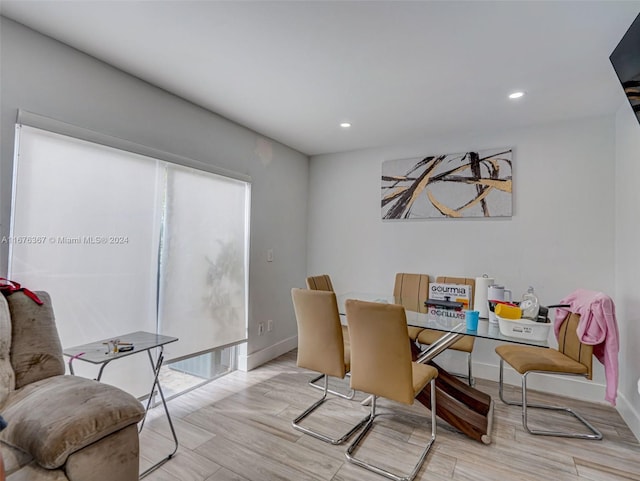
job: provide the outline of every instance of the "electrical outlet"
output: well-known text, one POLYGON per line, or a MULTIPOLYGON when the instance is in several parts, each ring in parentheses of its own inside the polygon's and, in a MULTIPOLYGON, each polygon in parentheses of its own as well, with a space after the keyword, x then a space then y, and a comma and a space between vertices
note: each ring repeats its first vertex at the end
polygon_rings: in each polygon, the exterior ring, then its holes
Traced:
POLYGON ((273 249, 268 249, 267 252, 267 262, 273 262, 273 249))
POLYGON ((272 321, 271 319, 267 321, 267 331, 270 332, 273 330, 273 319, 272 321))
POLYGON ((261 336, 264 334, 264 322, 260 322, 258 325, 258 335, 261 336))

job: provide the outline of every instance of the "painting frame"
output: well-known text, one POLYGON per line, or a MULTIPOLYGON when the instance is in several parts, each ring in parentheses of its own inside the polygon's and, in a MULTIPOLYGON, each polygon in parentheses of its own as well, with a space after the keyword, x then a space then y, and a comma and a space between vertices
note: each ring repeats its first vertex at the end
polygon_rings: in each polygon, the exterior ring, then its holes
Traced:
POLYGON ((382 162, 381 187, 381 215, 383 220, 395 220, 449 218, 481 218, 512 217, 512 191, 513 147, 506 147, 451 154, 429 155, 424 157, 389 160, 382 162))

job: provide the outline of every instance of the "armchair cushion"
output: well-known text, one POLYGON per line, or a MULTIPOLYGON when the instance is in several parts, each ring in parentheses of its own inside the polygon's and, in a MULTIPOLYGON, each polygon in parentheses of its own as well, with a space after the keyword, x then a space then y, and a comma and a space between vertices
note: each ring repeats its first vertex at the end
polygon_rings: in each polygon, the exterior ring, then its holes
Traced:
POLYGON ((30 384, 10 394, 3 409, 3 415, 12 420, 8 427, 0 434, 0 439, 6 443, 31 454, 40 466, 53 470, 63 465, 71 454, 123 428, 140 421, 145 413, 140 402, 128 393, 105 384, 79 377, 61 375, 47 378, 30 384))
POLYGON ((38 297, 44 302, 40 306, 22 292, 16 292, 7 297, 7 300, 12 321, 11 362, 15 375, 15 389, 18 389, 30 383, 53 376, 64 374, 65 369, 61 346, 58 335, 50 296, 45 292, 37 292, 38 297))

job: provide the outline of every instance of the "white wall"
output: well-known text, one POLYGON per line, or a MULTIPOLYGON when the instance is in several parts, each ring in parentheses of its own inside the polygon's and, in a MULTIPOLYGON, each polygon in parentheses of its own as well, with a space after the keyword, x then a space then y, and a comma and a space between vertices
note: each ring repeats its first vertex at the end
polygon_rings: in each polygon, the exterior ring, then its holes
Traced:
MULTIPOLYGON (((444 274, 476 277, 486 273, 513 290, 518 297, 531 285, 535 287, 542 304, 553 304, 580 286, 614 295, 614 120, 611 116, 473 136, 463 134, 446 138, 428 138, 394 147, 312 157, 310 171, 308 254, 308 274, 330 273, 337 291, 367 291, 391 293, 396 272, 421 272, 435 276, 444 274), (381 163, 385 160, 499 147, 514 147, 513 217, 501 219, 382 221, 380 214, 380 183, 381 163)), ((537 376, 532 387, 559 390, 569 395, 580 395, 600 402, 604 402, 604 374, 597 362, 594 382, 583 381, 563 382, 537 376)), ((497 359, 494 342, 478 339, 474 352, 474 371, 478 376, 497 380, 497 359)), ((444 363, 454 370, 462 370, 464 357, 447 353, 444 363)))
MULTIPOLYGON (((252 180, 250 302, 248 358, 245 363, 250 367, 271 356, 287 351, 296 345, 296 326, 290 299, 290 286, 303 285, 306 272, 306 216, 308 169, 308 158, 302 154, 142 81, 93 58, 4 18, 0 18, 1 70, 0 230, 2 235, 8 235, 10 212, 14 133, 17 110, 21 109, 165 151, 250 175, 252 180), (261 337, 257 337, 257 322, 275 320, 275 329, 261 337), (266 263, 266 251, 274 248, 274 262, 266 263)), ((0 272, 6 273, 7 245, 0 245, 0 272)))
POLYGON ((640 202, 640 126, 626 100, 616 115, 616 150, 615 154, 616 180, 615 198, 616 230, 615 278, 616 282, 616 313, 619 321, 620 335, 620 349, 619 412, 640 440, 640 396, 638 392, 640 375, 640 350, 637 345, 640 340, 640 259, 638 241, 640 234, 639 210, 640 202))

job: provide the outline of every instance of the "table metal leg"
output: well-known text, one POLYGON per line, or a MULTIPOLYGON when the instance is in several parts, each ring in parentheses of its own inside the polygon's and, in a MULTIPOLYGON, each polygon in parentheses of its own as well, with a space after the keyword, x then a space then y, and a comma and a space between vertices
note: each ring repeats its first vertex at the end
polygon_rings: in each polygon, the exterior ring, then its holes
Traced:
POLYGON ((105 367, 111 361, 106 361, 101 365, 97 376, 95 380, 98 381, 100 381, 105 367))
POLYGON ((147 351, 152 368, 154 372, 154 381, 148 398, 144 416, 140 424, 139 433, 143 429, 147 414, 148 413, 156 387, 160 395, 175 445, 173 451, 167 456, 140 474, 139 479, 141 479, 161 466, 173 457, 177 451, 179 445, 177 437, 161 386, 159 379, 158 380, 164 357, 162 347, 160 347, 160 352, 155 363, 153 359, 150 350, 147 351))
MULTIPOLYGON (((110 361, 109 359, 102 364, 101 365, 97 376, 95 379, 96 381, 100 381, 105 367, 110 361)), ((68 364, 69 370, 71 375, 75 375, 74 369, 73 366, 73 361, 79 356, 73 356, 69 358, 68 364)))
POLYGON ((462 333, 454 331, 451 331, 440 337, 437 341, 432 344, 424 351, 420 355, 416 361, 420 363, 425 363, 431 360, 439 354, 448 348, 452 345, 459 339, 463 337, 462 333))

